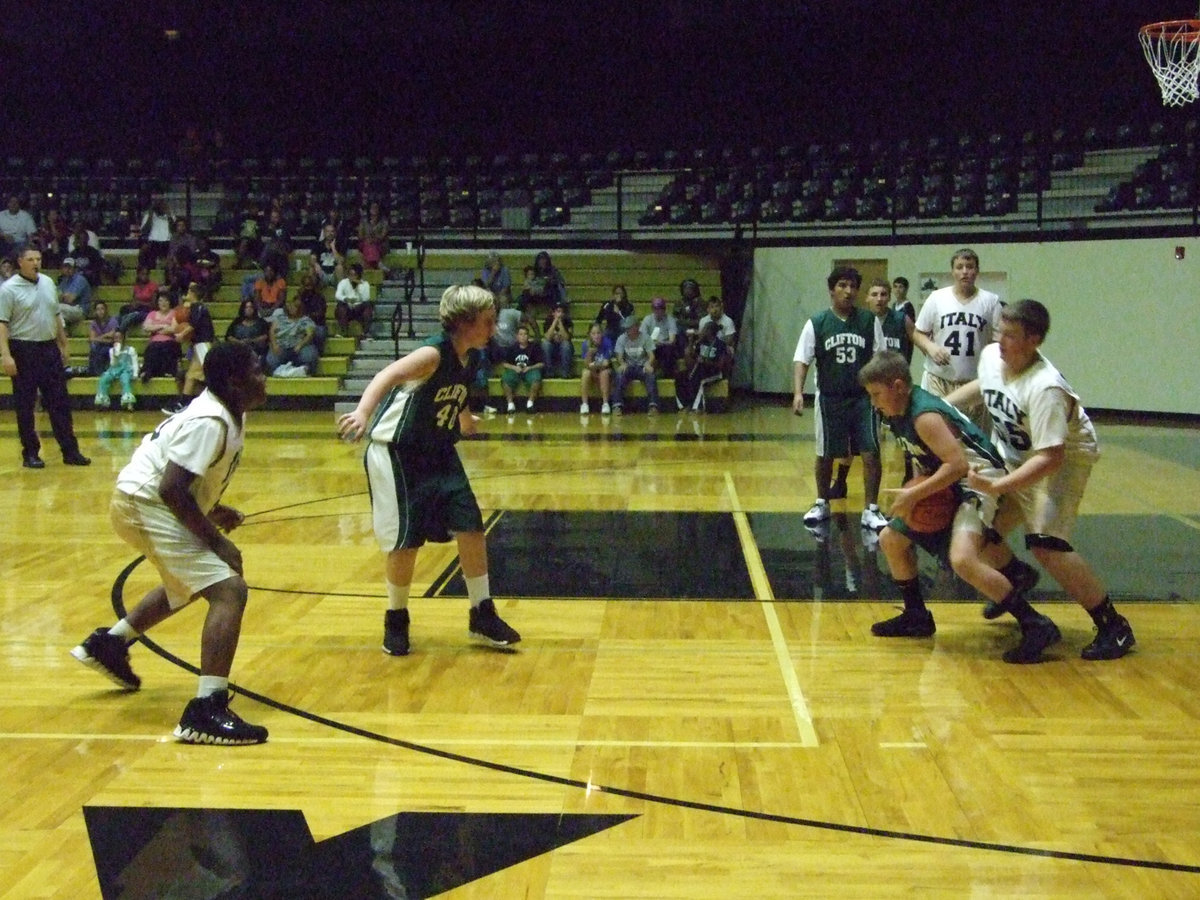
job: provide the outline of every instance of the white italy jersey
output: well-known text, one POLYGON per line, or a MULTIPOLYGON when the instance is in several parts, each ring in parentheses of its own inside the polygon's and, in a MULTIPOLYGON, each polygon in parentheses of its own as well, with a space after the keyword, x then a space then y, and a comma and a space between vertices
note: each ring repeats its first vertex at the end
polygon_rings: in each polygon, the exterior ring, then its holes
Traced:
POLYGON ((205 515, 218 503, 239 463, 244 439, 244 415, 242 422, 236 421, 226 407, 206 389, 181 412, 169 417, 136 448, 130 462, 118 474, 117 489, 132 496, 160 503, 159 489, 168 463, 173 462, 197 476, 191 486, 191 492, 205 515))
POLYGON ((1031 366, 1017 376, 1005 380, 998 343, 984 347, 979 363, 978 374, 984 404, 994 423, 993 439, 1010 469, 1014 469, 1036 452, 1055 446, 1064 446, 1069 460, 1073 456, 1096 457, 1098 453, 1096 433, 1078 396, 1056 368, 1039 354, 1031 366))
POLYGON ((952 361, 947 365, 939 365, 927 356, 924 369, 931 374, 950 381, 965 382, 975 379, 980 352, 991 341, 1002 305, 997 294, 979 288, 970 302, 963 303, 954 295, 952 286, 933 291, 920 310, 915 325, 917 331, 930 335, 933 341, 950 352, 952 361))

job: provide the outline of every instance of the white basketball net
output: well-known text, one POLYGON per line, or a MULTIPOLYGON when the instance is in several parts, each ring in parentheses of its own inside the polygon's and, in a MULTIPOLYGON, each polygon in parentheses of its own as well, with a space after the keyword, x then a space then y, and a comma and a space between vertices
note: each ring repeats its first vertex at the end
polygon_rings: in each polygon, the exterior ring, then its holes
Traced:
POLYGON ((1150 65, 1160 87, 1164 106, 1181 106, 1196 100, 1200 95, 1198 80, 1200 76, 1200 22, 1185 20, 1165 22, 1146 26, 1139 31, 1139 38, 1147 61, 1150 65))

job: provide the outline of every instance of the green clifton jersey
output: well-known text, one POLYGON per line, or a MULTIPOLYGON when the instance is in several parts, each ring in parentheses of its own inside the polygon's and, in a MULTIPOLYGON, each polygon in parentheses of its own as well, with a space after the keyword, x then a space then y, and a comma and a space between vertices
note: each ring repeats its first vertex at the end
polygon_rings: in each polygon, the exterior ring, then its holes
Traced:
POLYGON ((460 438, 459 414, 468 406, 468 388, 481 362, 481 350, 469 350, 466 366, 460 363, 448 333, 443 332, 425 342, 439 351, 440 360, 436 370, 424 379, 407 382, 392 389, 380 404, 368 429, 371 441, 401 445, 406 447, 434 450, 450 446, 460 438))
POLYGON ((811 318, 815 341, 815 361, 817 369, 817 388, 824 397, 848 397, 863 394, 866 390, 858 383, 858 373, 874 353, 875 317, 868 311, 856 308, 844 322, 832 309, 826 309, 811 318))
POLYGON ((932 474, 942 464, 942 460, 922 441, 916 430, 915 423, 916 418, 926 413, 934 413, 943 417, 963 446, 969 464, 973 469, 983 467, 1003 469, 1004 463, 1000 453, 985 434, 961 412, 938 397, 914 385, 907 410, 900 416, 883 418, 905 451, 924 474, 932 474))
POLYGON ((912 345, 908 337, 905 325, 907 316, 899 309, 890 307, 880 319, 882 329, 884 337, 884 346, 880 348, 900 353, 911 360, 912 345))

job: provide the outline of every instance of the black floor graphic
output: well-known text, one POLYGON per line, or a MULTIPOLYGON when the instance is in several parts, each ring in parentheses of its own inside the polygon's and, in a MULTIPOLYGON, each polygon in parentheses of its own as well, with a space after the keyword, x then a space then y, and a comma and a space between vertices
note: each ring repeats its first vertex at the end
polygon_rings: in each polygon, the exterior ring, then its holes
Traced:
MULTIPOLYGON (((496 596, 641 599, 686 599, 703 598, 751 600, 754 594, 732 516, 724 513, 616 512, 505 512, 488 535, 490 586, 496 596)), ((461 573, 455 574, 438 593, 464 597, 467 591, 461 573)))
POLYGON ((434 896, 635 818, 631 815, 398 813, 316 844, 301 811, 268 810, 84 807, 84 814, 103 897, 284 898, 421 898, 434 896))
MULTIPOLYGON (((752 513, 749 518, 775 598, 899 600, 885 561, 859 526, 857 514, 838 515, 820 528, 820 539, 805 527, 799 514, 752 513)), ((1200 600, 1200 531, 1166 516, 1106 516, 1080 516, 1072 541, 1108 589, 1114 600, 1200 600)), ((981 602, 975 591, 923 552, 918 552, 918 566, 925 595, 928 600, 981 602)), ((1030 598, 1034 600, 1067 600, 1059 586, 1038 565, 1042 578, 1030 598)), ((1038 566, 1025 548, 1019 529, 1010 542, 1017 555, 1038 566)))
MULTIPOLYGON (((732 516, 725 513, 599 512, 505 512, 489 535, 491 588, 499 596, 583 598, 753 599, 754 595, 732 516)), ((857 511, 851 514, 838 513, 817 529, 805 528, 800 513, 752 513, 747 516, 776 600, 899 600, 886 564, 870 532, 860 528, 857 511)), ((1106 516, 1080 516, 1072 541, 1096 571, 1115 600, 1200 600, 1200 530, 1166 516, 1106 516)), ((932 601, 981 602, 975 591, 924 553, 917 554, 925 597, 932 601)), ((465 597, 466 590, 461 574, 446 573, 430 593, 465 597)), ((1044 571, 1033 600, 1066 600, 1065 594, 1044 571)), ((1019 530, 1010 542, 1019 556, 1033 563, 1019 530)))

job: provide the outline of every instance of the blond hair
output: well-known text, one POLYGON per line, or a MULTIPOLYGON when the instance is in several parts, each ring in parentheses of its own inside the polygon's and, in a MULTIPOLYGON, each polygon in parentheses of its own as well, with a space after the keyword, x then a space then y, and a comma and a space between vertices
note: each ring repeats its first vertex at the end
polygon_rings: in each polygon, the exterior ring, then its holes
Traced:
POLYGON ((463 325, 472 323, 480 313, 495 306, 495 296, 484 288, 473 285, 454 284, 447 288, 442 295, 439 307, 439 318, 444 329, 453 332, 463 325))
POLYGON ((873 355, 867 363, 863 365, 858 374, 858 382, 865 387, 873 383, 889 385, 897 381, 902 381, 911 387, 912 377, 908 362, 902 354, 888 350, 881 350, 873 355))

